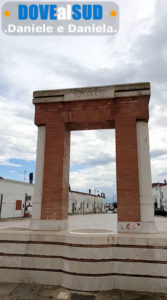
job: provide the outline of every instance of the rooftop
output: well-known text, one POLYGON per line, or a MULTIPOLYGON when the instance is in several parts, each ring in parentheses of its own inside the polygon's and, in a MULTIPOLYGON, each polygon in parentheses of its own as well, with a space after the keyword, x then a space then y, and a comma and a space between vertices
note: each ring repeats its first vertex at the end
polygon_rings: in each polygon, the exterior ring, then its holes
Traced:
POLYGON ((16 184, 20 184, 34 186, 34 184, 33 183, 29 183, 15 180, 6 179, 2 177, 0 177, 0 182, 12 183, 16 184))
POLYGON ((156 182, 158 183, 152 183, 152 187, 161 186, 166 186, 167 184, 167 183, 162 183, 156 182))

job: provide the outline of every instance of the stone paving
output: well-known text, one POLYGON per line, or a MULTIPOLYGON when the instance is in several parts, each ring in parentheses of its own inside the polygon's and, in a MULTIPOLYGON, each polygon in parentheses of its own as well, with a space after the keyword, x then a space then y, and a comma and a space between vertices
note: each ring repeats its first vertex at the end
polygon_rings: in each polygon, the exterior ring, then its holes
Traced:
MULTIPOLYGON (((75 215, 69 216, 69 228, 72 229, 72 228, 76 229, 101 229, 110 230, 114 232, 118 231, 117 230, 117 214, 114 214, 110 212, 111 213, 95 214, 75 215)), ((0 222, 0 229, 12 228, 27 229, 28 229, 29 224, 30 222, 30 218, 26 219, 22 218, 23 219, 11 219, 5 220, 1 219, 0 222)), ((156 216, 155 221, 157 225, 159 231, 165 234, 167 234, 167 215, 166 217, 156 216)))
POLYGON ((155 294, 151 293, 139 292, 123 291, 117 290, 101 292, 79 292, 65 289, 60 287, 52 286, 29 284, 24 284, 4 283, 0 283, 0 300, 38 300, 36 299, 43 300, 49 300, 53 299, 58 300, 112 300, 163 300, 167 299, 167 294, 159 294, 161 293, 155 294))

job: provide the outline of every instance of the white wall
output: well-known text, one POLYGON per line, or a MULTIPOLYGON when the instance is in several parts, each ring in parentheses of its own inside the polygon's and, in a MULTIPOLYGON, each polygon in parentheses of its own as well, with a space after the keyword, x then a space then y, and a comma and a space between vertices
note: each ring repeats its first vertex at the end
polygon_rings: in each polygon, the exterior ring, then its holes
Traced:
POLYGON ((105 198, 95 195, 77 192, 71 191, 69 193, 69 212, 70 214, 74 213, 78 214, 89 213, 98 213, 105 212, 105 198))
POLYGON ((161 191, 162 195, 161 193, 162 199, 162 204, 164 207, 164 209, 167 213, 167 185, 165 185, 161 187, 161 191))
POLYGON ((152 188, 152 194, 154 199, 154 203, 157 202, 157 208, 160 208, 160 190, 158 185, 153 187, 152 188))
POLYGON ((154 202, 157 201, 157 208, 160 209, 162 204, 163 207, 164 205, 164 209, 167 213, 167 185, 162 185, 158 183, 157 184, 157 185, 153 187, 152 188, 152 193, 154 200, 154 202))
POLYGON ((24 183, 12 180, 0 179, 0 201, 1 199, 1 195, 3 195, 1 213, 1 218, 3 218, 22 217, 24 214, 24 209, 18 210, 16 210, 16 200, 21 200, 23 205, 24 202, 25 204, 25 194, 32 196, 33 194, 34 185, 32 184, 24 183))

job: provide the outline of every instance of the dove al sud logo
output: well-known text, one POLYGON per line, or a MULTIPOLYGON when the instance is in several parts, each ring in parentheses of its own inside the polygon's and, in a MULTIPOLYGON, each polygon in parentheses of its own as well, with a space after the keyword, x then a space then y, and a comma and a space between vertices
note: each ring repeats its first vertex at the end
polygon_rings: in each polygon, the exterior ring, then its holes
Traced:
POLYGON ((46 35, 77 34, 91 34, 95 35, 110 34, 116 33, 118 29, 119 10, 117 4, 113 2, 90 2, 92 3, 80 2, 75 3, 71 2, 42 3, 36 2, 35 3, 29 2, 24 3, 16 2, 10 2, 3 5, 2 28, 5 34, 12 35, 46 35))

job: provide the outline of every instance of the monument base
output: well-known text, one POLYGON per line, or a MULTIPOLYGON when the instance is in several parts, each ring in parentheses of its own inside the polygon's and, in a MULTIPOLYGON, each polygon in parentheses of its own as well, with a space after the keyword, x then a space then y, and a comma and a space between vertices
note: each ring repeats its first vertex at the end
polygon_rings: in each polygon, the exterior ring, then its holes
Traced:
POLYGON ((54 230, 59 231, 68 229, 68 220, 45 220, 39 219, 41 220, 31 220, 30 223, 30 230, 48 230, 46 231, 54 230))
POLYGON ((167 293, 167 234, 157 234, 115 233, 105 230, 93 230, 45 231, 31 231, 27 229, 15 229, 9 228, 0 230, 0 282, 33 283, 39 284, 58 285, 66 288, 83 291, 97 291, 117 289, 167 293))

